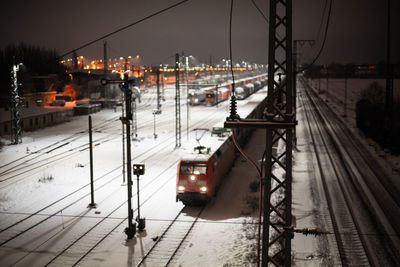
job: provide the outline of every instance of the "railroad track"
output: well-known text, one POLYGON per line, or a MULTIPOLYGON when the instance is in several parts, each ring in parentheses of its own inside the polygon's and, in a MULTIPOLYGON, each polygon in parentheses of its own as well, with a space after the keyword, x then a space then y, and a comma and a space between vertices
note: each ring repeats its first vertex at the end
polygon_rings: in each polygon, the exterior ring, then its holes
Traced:
MULTIPOLYGON (((72 142, 77 140, 83 137, 87 137, 87 130, 82 130, 75 133, 63 139, 48 145, 24 156, 20 157, 0 166, 0 176, 3 176, 9 173, 21 168, 21 165, 24 165, 38 158, 48 154, 56 150, 64 147, 72 142)), ((116 116, 112 118, 101 122, 93 127, 93 132, 104 126, 104 124, 112 123, 116 120, 116 116)), ((78 147, 78 149, 82 148, 84 145, 78 147)))
POLYGON ((198 219, 206 206, 198 207, 189 207, 187 206, 183 208, 171 222, 162 234, 157 238, 152 246, 138 263, 136 266, 167 266, 174 262, 182 246, 187 239, 198 219))
MULTIPOLYGON (((2 239, 0 242, 0 246, 3 246, 13 240, 23 235, 33 229, 55 217, 60 215, 60 212, 89 196, 89 192, 71 203, 65 204, 61 207, 57 208, 55 206, 89 185, 89 183, 79 189, 41 209, 27 216, 23 219, 13 223, 7 227, 1 230, 0 235, 2 239), (50 214, 45 214, 47 209, 56 209, 56 212, 50 214), (39 220, 38 221, 37 217, 45 217, 39 220)), ((73 242, 73 244, 77 244, 80 242, 86 242, 87 238, 84 236, 91 236, 91 233, 96 233, 95 236, 102 236, 103 238, 91 248, 89 252, 93 249, 116 228, 123 223, 126 219, 121 220, 114 228, 113 226, 108 234, 103 234, 111 227, 101 227, 107 220, 115 212, 125 205, 126 201, 124 201, 112 212, 87 232, 73 242), (101 229, 103 230, 94 230, 96 229, 101 229), (96 232, 100 231, 100 233, 96 232)), ((155 145, 148 149, 132 160, 136 160, 143 161, 149 159, 152 155, 168 148, 173 142, 174 136, 167 138, 171 142, 164 142, 162 146, 155 145), (143 156, 147 155, 147 157, 143 156)), ((208 120, 201 121, 193 125, 191 128, 199 127, 201 125, 207 124, 216 119, 214 118, 208 118, 208 120)), ((163 175, 161 173, 155 176, 157 177, 150 181, 145 185, 141 187, 141 191, 145 189, 150 184, 163 175)), ((96 191, 112 181, 119 178, 120 174, 101 186, 95 185, 96 191)), ((172 165, 168 166, 164 171, 166 171, 177 164, 175 160, 172 165)), ((69 252, 66 250, 59 255, 69 252)), ((122 168, 120 166, 112 171, 122 168)), ((28 255, 36 249, 29 251, 28 255)), ((171 178, 171 179, 175 178, 175 175, 171 178)), ((120 194, 123 192, 118 192, 116 193, 120 194)), ((143 205, 144 201, 140 204, 143 205)), ((82 217, 81 215, 76 218, 82 217)), ((95 180, 101 179, 99 178, 95 180)))
MULTIPOLYGON (((25 160, 26 161, 19 162, 19 164, 0 173, 1 176, 0 181, 0 189, 2 189, 26 178, 32 178, 32 171, 37 170, 45 166, 48 167, 57 163, 63 161, 89 149, 88 144, 84 144, 73 147, 55 154, 49 154, 52 152, 63 147, 80 138, 82 138, 82 136, 79 137, 76 137, 64 143, 59 144, 57 147, 52 147, 48 146, 49 150, 42 150, 42 153, 35 152, 31 155, 35 155, 35 156, 25 160), (24 177, 20 176, 24 174, 28 174, 24 177), (4 184, 11 179, 12 181, 4 184)), ((94 146, 97 146, 121 138, 120 132, 117 136, 112 137, 114 134, 108 134, 93 141, 94 146)), ((158 127, 172 124, 172 119, 160 122, 158 122, 158 127)), ((147 124, 152 126, 154 122, 148 122, 147 124)), ((27 157, 23 157, 19 160, 25 159, 27 157)), ((85 135, 86 138, 86 132, 85 135)))
POLYGON ((329 205, 335 234, 343 265, 348 266, 358 262, 369 264, 373 266, 399 265, 399 236, 396 232, 398 218, 385 214, 385 210, 391 210, 392 214, 400 214, 399 208, 396 201, 380 182, 382 178, 376 175, 377 170, 370 170, 371 158, 360 152, 360 144, 357 144, 348 129, 336 118, 325 104, 313 93, 308 90, 302 93, 300 98, 306 110, 306 116, 314 122, 308 125, 312 134, 314 148, 319 165, 328 162, 333 173, 329 173, 329 168, 325 166, 319 166, 321 173, 321 178, 326 181, 324 187, 329 205), (328 170, 328 178, 324 177, 325 174, 328 170), (364 262, 366 256, 368 261, 364 262), (308 95, 306 99, 304 94, 308 95))
MULTIPOLYGON (((127 201, 124 201, 115 208, 99 221, 91 227, 71 243, 64 249, 55 255, 50 261, 45 264, 45 266, 57 266, 62 265, 75 266, 79 263, 103 241, 124 223, 127 221, 127 218, 120 219, 112 218, 114 214, 121 210, 125 210, 127 201)), ((140 205, 141 208, 145 203, 151 199, 153 195, 163 189, 166 184, 176 177, 174 176, 170 176, 155 190, 151 193, 149 197, 143 200, 140 205)), ((166 172, 173 165, 177 163, 175 162, 162 171, 157 177, 162 177, 162 174, 166 172)), ((149 185, 142 187, 141 191, 145 189, 149 185)), ((137 195, 134 193, 133 197, 137 195)), ((137 208, 133 211, 136 212, 137 208)))
MULTIPOLYGON (((82 129, 58 141, 48 145, 35 151, 6 163, 0 166, 0 177, 16 171, 21 170, 21 165, 25 165, 43 156, 60 149, 64 147, 81 138, 87 138, 87 129, 82 129)), ((110 124, 115 124, 115 122, 119 122, 120 115, 117 115, 103 121, 101 121, 97 124, 93 126, 92 131, 95 132, 101 132, 105 130, 112 130, 114 128, 120 131, 120 122, 117 126, 113 126, 110 124), (110 129, 110 125, 112 128, 110 129)), ((68 150, 69 151, 74 151, 79 150, 88 145, 84 144, 68 150)), ((145 111, 148 105, 141 105, 136 111, 145 111)), ((152 125, 152 122, 145 122, 139 126, 144 127, 152 125)), ((41 160, 42 162, 49 159, 49 157, 41 160)), ((103 140, 96 140, 93 142, 98 142, 103 140)), ((0 179, 2 181, 5 179, 0 179)))
POLYGON ((334 158, 331 154, 330 147, 327 141, 324 137, 326 135, 318 122, 315 114, 311 111, 313 107, 303 99, 303 95, 299 94, 299 97, 305 110, 305 114, 309 131, 313 145, 323 189, 325 193, 332 224, 340 257, 343 266, 350 266, 354 262, 357 264, 369 264, 362 245, 361 241, 358 236, 358 230, 355 224, 345 196, 342 192, 343 190, 342 186, 338 180, 340 173, 336 162, 334 158), (340 233, 349 233, 349 235, 343 235, 340 233))

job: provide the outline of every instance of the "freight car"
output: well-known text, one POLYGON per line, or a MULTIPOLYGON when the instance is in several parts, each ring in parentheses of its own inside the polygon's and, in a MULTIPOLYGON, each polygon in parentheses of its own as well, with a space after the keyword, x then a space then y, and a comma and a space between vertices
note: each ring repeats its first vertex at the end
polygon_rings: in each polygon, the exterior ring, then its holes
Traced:
POLYGON ((220 88, 216 87, 212 89, 207 91, 206 96, 206 105, 208 105, 210 106, 218 104, 218 103, 226 100, 229 98, 230 92, 226 87, 222 87, 220 88))

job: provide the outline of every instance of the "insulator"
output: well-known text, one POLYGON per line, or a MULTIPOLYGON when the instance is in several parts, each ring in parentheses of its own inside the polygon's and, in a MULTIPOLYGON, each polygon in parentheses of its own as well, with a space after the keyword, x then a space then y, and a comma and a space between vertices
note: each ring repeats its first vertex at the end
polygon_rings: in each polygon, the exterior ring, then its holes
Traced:
POLYGON ((238 118, 237 111, 237 109, 236 96, 234 95, 231 96, 230 109, 230 117, 228 117, 232 120, 234 120, 238 118))

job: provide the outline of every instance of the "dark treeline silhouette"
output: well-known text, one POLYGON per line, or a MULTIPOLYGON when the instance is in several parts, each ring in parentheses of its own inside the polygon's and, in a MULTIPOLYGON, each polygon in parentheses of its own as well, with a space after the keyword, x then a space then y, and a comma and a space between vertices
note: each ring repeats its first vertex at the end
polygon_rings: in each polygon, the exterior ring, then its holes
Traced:
MULTIPOLYGON (((361 98, 356 104, 356 124, 359 129, 363 131, 365 135, 379 143, 382 147, 390 149, 393 153, 400 154, 400 98, 393 99, 393 106, 389 107, 385 105, 385 99, 386 89, 379 85, 378 81, 373 81, 361 94, 361 98)), ((373 79, 386 79, 386 64, 381 62, 377 64, 363 65, 333 63, 325 66, 319 65, 311 66, 304 72, 304 76, 312 79, 325 78, 337 78, 341 79, 346 78, 373 79)), ((392 65, 390 70, 394 79, 400 79, 400 64, 392 65)))
POLYGON ((383 147, 389 149, 396 154, 400 153, 400 129, 400 104, 395 101, 392 108, 388 108, 385 104, 385 89, 376 82, 373 82, 362 92, 360 100, 356 104, 356 121, 357 127, 363 131, 366 135, 374 140, 383 147))
MULTIPOLYGON (((11 44, 3 49, 0 49, 0 95, 2 98, 6 98, 10 96, 11 70, 15 57, 15 63, 23 63, 23 66, 18 73, 18 79, 23 84, 25 80, 30 80, 32 76, 36 76, 52 74, 57 74, 60 80, 65 80, 66 75, 64 66, 59 63, 58 55, 55 50, 43 48, 38 46, 30 45, 23 43, 11 44)), ((22 92, 23 88, 21 88, 22 92)))
MULTIPOLYGON (((381 62, 377 64, 362 64, 364 65, 346 64, 332 63, 328 65, 314 65, 310 67, 304 72, 304 76, 311 78, 325 77, 338 78, 386 78, 386 64, 381 62)), ((400 65, 396 64, 392 64, 391 66, 394 78, 400 78, 400 65)))

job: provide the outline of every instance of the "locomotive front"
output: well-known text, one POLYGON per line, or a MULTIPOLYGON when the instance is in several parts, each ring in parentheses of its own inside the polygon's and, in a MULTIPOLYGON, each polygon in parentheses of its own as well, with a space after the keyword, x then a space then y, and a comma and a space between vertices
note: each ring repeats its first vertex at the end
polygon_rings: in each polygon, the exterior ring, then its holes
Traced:
POLYGON ((209 178, 211 174, 209 170, 209 161, 189 161, 181 160, 178 165, 178 172, 176 201, 180 200, 185 204, 195 204, 205 202, 211 197, 211 188, 209 188, 209 178))

